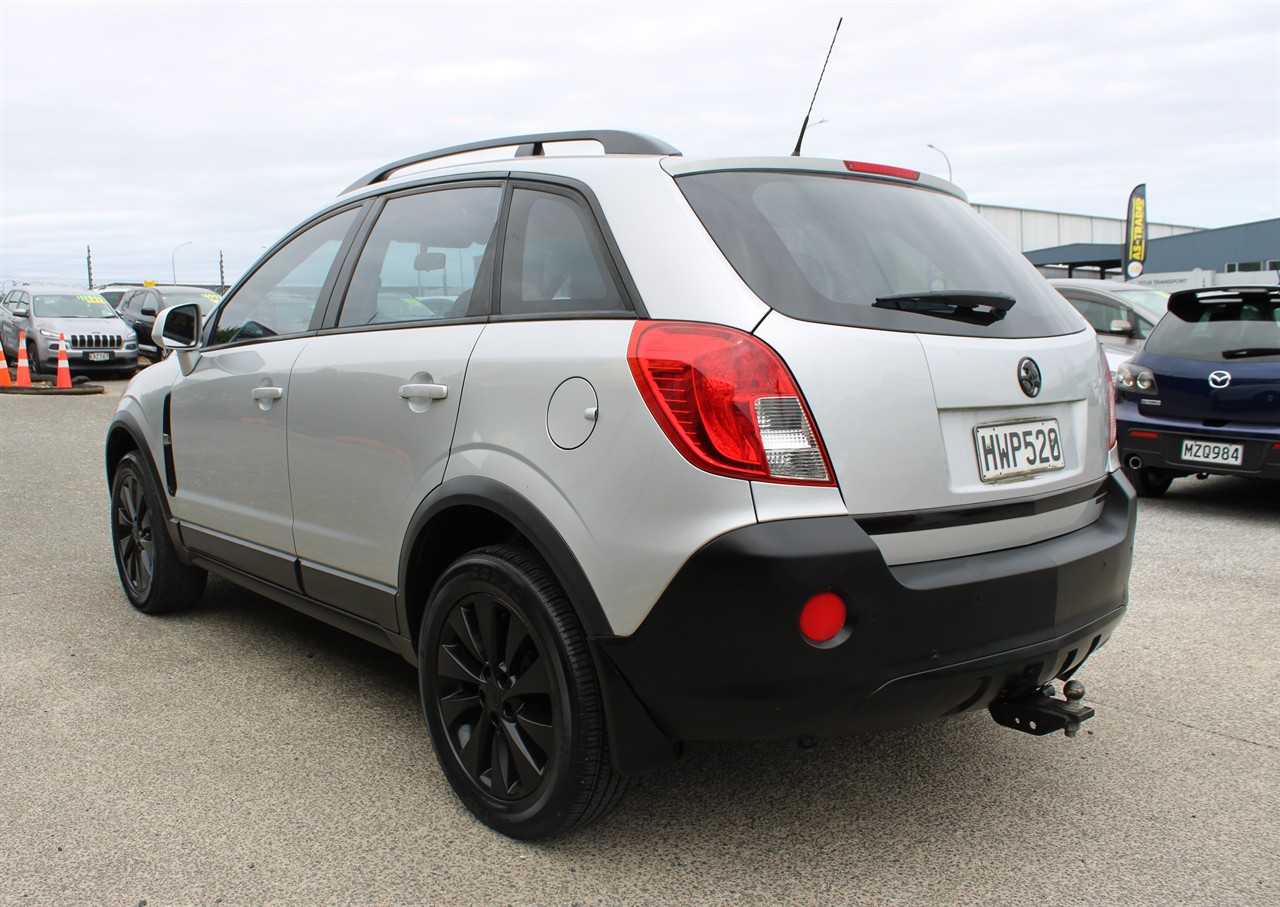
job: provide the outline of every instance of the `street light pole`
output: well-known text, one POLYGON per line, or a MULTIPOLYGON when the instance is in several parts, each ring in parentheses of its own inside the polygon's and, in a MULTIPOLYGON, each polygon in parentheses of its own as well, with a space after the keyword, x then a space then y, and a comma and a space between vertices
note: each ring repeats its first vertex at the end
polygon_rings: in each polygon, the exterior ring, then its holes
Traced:
POLYGON ((172 280, 174 285, 177 285, 176 276, 176 252, 183 247, 194 243, 194 241, 187 241, 175 247, 171 256, 171 262, 172 280))
POLYGON ((948 156, 942 151, 943 150, 930 143, 926 146, 936 151, 943 156, 948 168, 948 181, 953 183, 952 174, 952 170, 951 163, 948 156))

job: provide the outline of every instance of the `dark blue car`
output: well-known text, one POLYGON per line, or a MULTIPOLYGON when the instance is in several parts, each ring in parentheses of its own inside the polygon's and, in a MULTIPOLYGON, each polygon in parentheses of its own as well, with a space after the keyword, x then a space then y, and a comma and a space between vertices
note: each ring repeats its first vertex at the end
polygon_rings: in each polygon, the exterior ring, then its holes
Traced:
POLYGON ((1199 288, 1178 292, 1169 297, 1168 311, 1150 335, 1143 350, 1116 371, 1118 440, 1125 471, 1141 496, 1163 495, 1173 479, 1186 475, 1225 474, 1280 480, 1280 287, 1199 288))

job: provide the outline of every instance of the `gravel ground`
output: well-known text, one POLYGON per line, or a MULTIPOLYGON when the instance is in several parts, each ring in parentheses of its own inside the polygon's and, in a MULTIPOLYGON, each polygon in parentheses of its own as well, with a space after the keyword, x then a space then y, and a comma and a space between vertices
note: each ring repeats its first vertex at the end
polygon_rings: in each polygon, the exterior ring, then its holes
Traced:
POLYGON ((421 719, 413 667, 389 654, 215 579, 201 608, 172 618, 149 618, 132 611, 121 593, 110 551, 101 442, 123 382, 97 397, 0 397, 0 506, 7 540, 0 558, 0 905, 386 904, 461 905, 1277 905, 1280 894, 1280 486, 1222 478, 1176 482, 1165 499, 1141 501, 1130 617, 1080 675, 1099 714, 1074 740, 1016 735, 978 713, 896 732, 819 742, 809 750, 787 741, 692 746, 677 767, 641 779, 610 819, 566 840, 540 846, 512 842, 476 823, 455 801, 435 762, 421 719))

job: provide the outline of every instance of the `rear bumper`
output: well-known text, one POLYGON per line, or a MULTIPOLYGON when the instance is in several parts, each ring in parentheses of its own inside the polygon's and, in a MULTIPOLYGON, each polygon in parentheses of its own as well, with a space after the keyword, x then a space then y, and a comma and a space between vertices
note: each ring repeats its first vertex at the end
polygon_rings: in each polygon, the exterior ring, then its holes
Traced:
POLYGON ((1138 457, 1141 467, 1149 467, 1187 474, 1205 473, 1274 479, 1280 479, 1280 427, 1245 423, 1228 423, 1221 426, 1207 427, 1201 421, 1152 418, 1138 411, 1132 403, 1124 403, 1118 411, 1118 438, 1122 462, 1129 464, 1132 458, 1138 457), (1181 457, 1184 440, 1236 443, 1242 445, 1242 461, 1239 466, 1186 461, 1181 457))
MULTIPOLYGON (((636 713, 609 706, 634 695, 661 732, 671 741, 764 738, 848 733, 907 725, 989 705, 995 699, 1069 674, 1108 638, 1125 613, 1135 519, 1134 496, 1129 484, 1113 477, 1106 483, 1104 513, 1093 524, 1070 534, 1017 549, 923 564, 888 568, 874 543, 851 518, 831 517, 763 523, 729 533, 700 550, 679 573, 643 625, 631 637, 593 639, 597 656, 607 659, 605 693, 611 721, 625 722, 636 713), (818 649, 798 633, 799 609, 810 596, 825 589, 838 592, 848 603, 850 634, 839 646, 818 649)), ((610 728, 618 746, 625 746, 626 726, 610 728)))

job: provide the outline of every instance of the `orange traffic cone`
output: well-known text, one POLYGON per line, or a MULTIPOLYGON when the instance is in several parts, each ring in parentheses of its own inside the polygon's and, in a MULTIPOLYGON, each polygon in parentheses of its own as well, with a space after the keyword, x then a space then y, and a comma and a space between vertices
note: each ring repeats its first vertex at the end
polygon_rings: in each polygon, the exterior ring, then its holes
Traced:
POLYGON ((25 331, 20 331, 18 351, 16 382, 16 387, 31 387, 30 375, 25 342, 25 331))
POLYGON ((0 387, 12 387, 12 381, 9 373, 6 359, 5 359, 2 345, 0 345, 0 387))
POLYGON ((55 387, 62 389, 70 389, 72 386, 69 368, 68 356, 66 350, 65 334, 60 333, 59 338, 59 349, 55 387))

